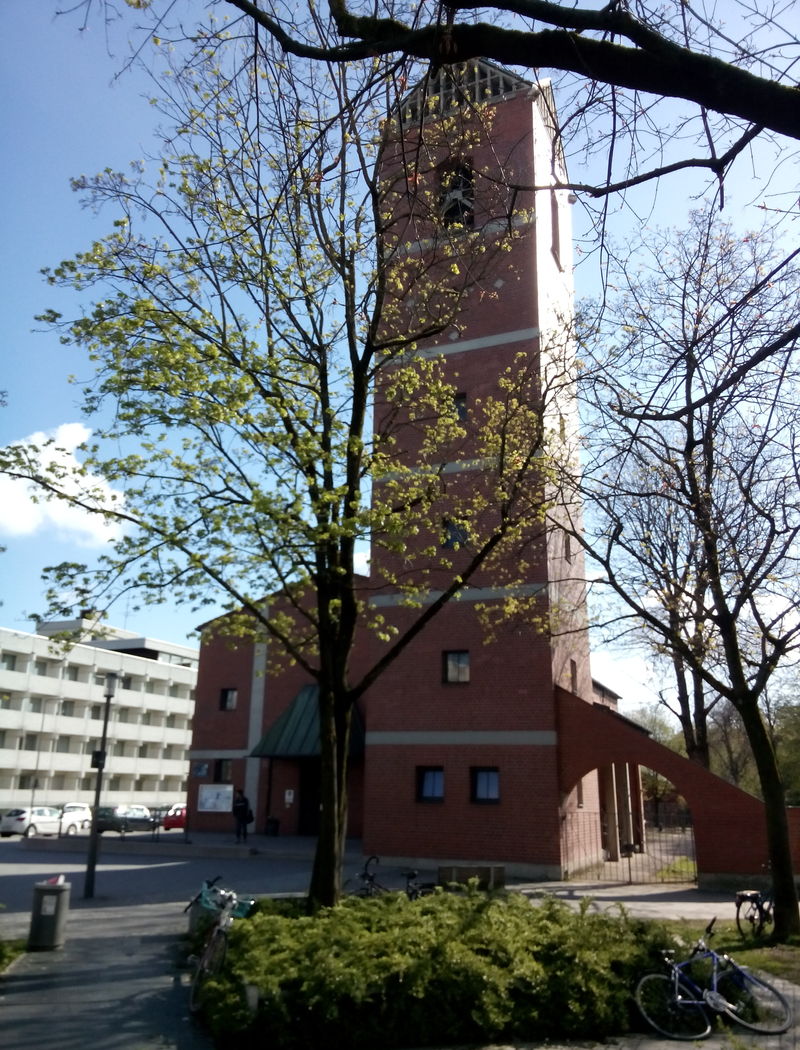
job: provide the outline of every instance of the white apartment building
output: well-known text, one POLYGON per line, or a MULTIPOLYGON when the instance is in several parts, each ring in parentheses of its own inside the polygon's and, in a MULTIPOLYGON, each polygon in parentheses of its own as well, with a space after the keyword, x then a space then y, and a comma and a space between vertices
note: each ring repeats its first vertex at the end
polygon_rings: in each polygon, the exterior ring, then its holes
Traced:
POLYGON ((100 748, 104 712, 106 674, 117 674, 116 692, 111 700, 102 795, 103 805, 134 802, 163 807, 185 799, 198 658, 196 648, 155 640, 133 632, 101 624, 89 613, 82 613, 78 620, 43 622, 35 635, 0 627, 0 812, 18 806, 39 804, 58 805, 74 800, 93 804, 96 772, 91 765, 93 751, 100 748), (54 636, 80 630, 89 640, 66 649, 54 636))

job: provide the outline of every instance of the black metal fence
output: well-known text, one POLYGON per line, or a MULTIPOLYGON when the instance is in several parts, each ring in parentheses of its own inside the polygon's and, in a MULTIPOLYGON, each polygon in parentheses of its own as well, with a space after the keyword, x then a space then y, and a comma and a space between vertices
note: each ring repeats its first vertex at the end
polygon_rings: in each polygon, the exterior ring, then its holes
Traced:
POLYGON ((694 834, 686 809, 661 810, 657 821, 645 819, 641 842, 609 841, 609 832, 603 814, 582 809, 564 817, 562 863, 568 878, 635 883, 693 883, 697 878, 694 834))

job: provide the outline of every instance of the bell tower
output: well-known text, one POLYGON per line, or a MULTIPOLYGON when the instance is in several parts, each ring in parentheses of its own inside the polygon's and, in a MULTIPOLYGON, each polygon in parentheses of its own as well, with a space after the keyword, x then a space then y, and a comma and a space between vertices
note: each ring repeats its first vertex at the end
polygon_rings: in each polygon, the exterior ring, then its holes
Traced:
POLYGON ((423 392, 406 392, 389 367, 376 393, 375 434, 390 443, 397 469, 375 482, 375 499, 428 498, 431 511, 423 528, 373 544, 369 600, 390 625, 401 627, 438 598, 456 574, 465 574, 462 588, 374 685, 365 702, 364 849, 387 858, 497 859, 552 878, 561 876, 560 816, 571 801, 560 796, 558 788, 556 686, 587 700, 592 699, 582 555, 557 521, 579 521, 577 506, 567 502, 546 463, 553 441, 565 447, 578 435, 574 393, 572 247, 569 192, 558 187, 566 178, 549 82, 530 83, 485 61, 440 70, 405 99, 382 157, 393 221, 383 249, 397 278, 397 308, 388 323, 423 333, 414 350, 431 390, 441 381, 454 403, 446 414, 423 392), (514 520, 498 550, 471 571, 476 552, 507 515, 514 520))

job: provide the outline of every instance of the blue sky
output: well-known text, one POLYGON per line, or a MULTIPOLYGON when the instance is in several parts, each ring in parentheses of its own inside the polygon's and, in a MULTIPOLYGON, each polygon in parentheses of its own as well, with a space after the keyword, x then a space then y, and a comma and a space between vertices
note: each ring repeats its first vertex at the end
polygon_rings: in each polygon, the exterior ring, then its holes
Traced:
MULTIPOLYGON (((69 184, 70 177, 112 167, 124 167, 147 150, 154 114, 143 95, 146 84, 129 73, 114 79, 123 64, 125 40, 121 33, 107 42, 100 20, 81 33, 76 18, 53 18, 56 0, 39 0, 35 3, 6 5, 0 42, 0 89, 3 98, 0 125, 5 162, 0 173, 0 232, 4 249, 2 255, 3 342, 0 388, 7 392, 7 406, 0 409, 0 445, 39 433, 56 434, 66 447, 75 447, 90 425, 79 412, 79 390, 69 384, 69 375, 88 376, 88 363, 75 348, 61 346, 55 333, 38 331, 34 316, 51 305, 69 315, 77 301, 62 291, 48 288, 38 271, 74 254, 110 227, 111 216, 95 216, 82 209, 69 184)), ((0 542, 7 550, 0 558, 0 624, 23 631, 33 630, 29 615, 45 610, 41 568, 65 560, 91 560, 103 548, 102 526, 86 516, 57 506, 33 505, 21 485, 0 479, 0 542)), ((109 617, 115 624, 172 641, 183 641, 200 618, 189 611, 164 607, 134 614, 120 606, 109 617)))

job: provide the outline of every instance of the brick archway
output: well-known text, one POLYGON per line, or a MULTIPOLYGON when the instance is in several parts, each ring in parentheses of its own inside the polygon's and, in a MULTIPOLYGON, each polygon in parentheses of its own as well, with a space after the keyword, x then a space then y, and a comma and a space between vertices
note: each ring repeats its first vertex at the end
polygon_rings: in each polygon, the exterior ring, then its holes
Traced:
MULTIPOLYGON (((603 705, 589 703, 557 687, 556 700, 558 736, 559 786, 564 797, 583 776, 595 769, 617 765, 644 766, 664 775, 686 800, 693 817, 699 885, 741 884, 743 878, 755 876, 762 872, 767 856, 766 830, 763 805, 761 801, 651 739, 645 730, 603 705)), ((800 859, 800 810, 789 812, 795 867, 800 859)))

